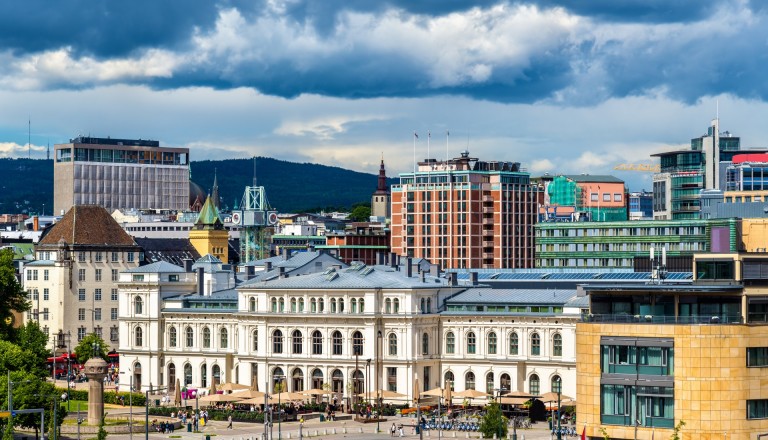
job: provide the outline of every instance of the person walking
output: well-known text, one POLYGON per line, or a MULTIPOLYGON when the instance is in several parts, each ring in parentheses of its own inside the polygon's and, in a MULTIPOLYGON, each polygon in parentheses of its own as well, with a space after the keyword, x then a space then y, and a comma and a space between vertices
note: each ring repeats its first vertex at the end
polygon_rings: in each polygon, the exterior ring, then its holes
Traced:
POLYGON ((395 437, 396 429, 396 425, 393 423, 390 429, 390 431, 391 437, 395 437))
POLYGON ((228 415, 228 424, 227 429, 233 429, 232 414, 228 415))

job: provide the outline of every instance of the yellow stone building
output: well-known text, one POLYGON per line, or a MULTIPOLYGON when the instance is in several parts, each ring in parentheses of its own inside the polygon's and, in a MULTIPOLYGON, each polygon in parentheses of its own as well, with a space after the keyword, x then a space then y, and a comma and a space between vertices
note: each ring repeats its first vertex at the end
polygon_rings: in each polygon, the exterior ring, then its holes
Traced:
POLYGON ((768 254, 710 254, 695 256, 695 280, 688 284, 658 283, 633 286, 589 285, 584 288, 590 299, 590 313, 576 326, 577 410, 579 423, 590 438, 603 438, 603 430, 614 439, 669 439, 675 426, 684 421, 681 433, 682 439, 755 439, 757 434, 768 433, 768 254))
POLYGON ((198 218, 189 234, 189 238, 190 242, 200 255, 212 254, 223 262, 228 262, 228 233, 220 219, 218 211, 214 205, 210 196, 208 196, 201 210, 198 218))

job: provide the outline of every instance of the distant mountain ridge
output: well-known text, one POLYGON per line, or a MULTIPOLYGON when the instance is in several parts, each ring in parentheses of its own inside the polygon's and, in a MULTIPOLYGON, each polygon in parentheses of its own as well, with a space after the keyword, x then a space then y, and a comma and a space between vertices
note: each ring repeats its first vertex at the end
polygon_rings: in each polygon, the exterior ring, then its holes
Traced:
MULTIPOLYGON (((265 187, 267 198, 271 206, 281 212, 315 211, 321 209, 347 209, 358 203, 368 204, 377 185, 377 175, 358 172, 336 167, 307 163, 295 163, 264 157, 256 157, 257 185, 265 187)), ((53 160, 0 158, 0 213, 37 213, 52 214, 53 198, 53 160)), ((253 158, 197 161, 191 162, 191 179, 208 193, 212 190, 214 175, 216 171, 223 207, 233 208, 240 205, 245 187, 253 184, 253 158)), ((388 179, 388 185, 396 183, 396 179, 388 179)))

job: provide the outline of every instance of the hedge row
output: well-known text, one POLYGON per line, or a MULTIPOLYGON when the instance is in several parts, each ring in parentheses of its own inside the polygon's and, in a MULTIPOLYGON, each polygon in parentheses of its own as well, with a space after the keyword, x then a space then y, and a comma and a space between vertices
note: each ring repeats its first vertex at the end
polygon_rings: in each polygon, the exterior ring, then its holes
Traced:
MULTIPOLYGON (((115 393, 114 391, 106 391, 104 394, 104 403, 113 404, 123 404, 127 405, 131 399, 128 392, 115 393), (124 402, 120 400, 121 396, 124 400, 124 402)), ((88 401, 88 390, 77 390, 62 388, 57 388, 57 392, 63 394, 68 393, 68 399, 73 400, 88 401)), ((141 393, 132 393, 132 402, 134 406, 144 406, 146 401, 145 395, 141 393)))

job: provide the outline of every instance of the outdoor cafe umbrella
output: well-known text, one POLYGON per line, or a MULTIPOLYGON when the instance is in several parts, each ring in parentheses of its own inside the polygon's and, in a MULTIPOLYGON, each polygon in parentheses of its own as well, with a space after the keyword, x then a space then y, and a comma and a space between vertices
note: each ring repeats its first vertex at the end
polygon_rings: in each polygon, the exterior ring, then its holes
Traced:
POLYGON ((271 395, 269 398, 273 403, 295 401, 308 400, 307 396, 303 394, 294 392, 282 392, 277 394, 271 395))
POLYGON ((263 404, 264 400, 265 393, 258 391, 248 390, 243 391, 238 391, 231 394, 232 396, 236 396, 245 399, 261 399, 260 403, 263 404))
POLYGON ((522 405, 531 399, 527 397, 519 397, 501 396, 498 400, 499 405, 500 404, 511 405, 517 405, 515 406, 522 405))
POLYGON ((181 397, 181 393, 180 380, 179 378, 176 379, 175 390, 175 396, 174 401, 176 406, 180 406, 182 401, 181 397))
POLYGON ((526 397, 530 399, 531 398, 536 398, 541 397, 536 395, 535 395, 521 391, 513 391, 506 393, 502 394, 503 397, 526 397))
POLYGON ((263 394, 261 398, 251 398, 237 402, 238 404, 253 405, 262 405, 265 403, 264 398, 263 394))
MULTIPOLYGON (((541 395, 541 396, 537 398, 543 402, 552 402, 556 403, 558 400, 558 394, 553 392, 549 392, 541 395)), ((560 393, 559 397, 561 401, 566 400, 570 400, 573 398, 571 397, 560 393)))
POLYGON ((474 398, 478 398, 487 397, 487 393, 472 389, 468 389, 470 390, 466 390, 459 392, 455 393, 454 396, 459 397, 463 397, 472 399, 474 398))
POLYGON ((212 394, 199 399, 199 403, 213 403, 230 402, 234 402, 239 401, 244 399, 236 394, 212 394))
POLYGON ((225 383, 219 387, 220 390, 225 391, 231 391, 246 390, 249 388, 248 386, 235 383, 225 383))
POLYGON ((385 399, 400 399, 407 398, 407 395, 384 389, 381 389, 377 391, 370 391, 366 393, 361 393, 357 395, 360 396, 365 397, 366 395, 370 395, 377 400, 378 398, 385 399))
POLYGON ((308 395, 330 395, 333 393, 329 390, 325 390, 316 388, 308 390, 302 391, 301 394, 308 395))

